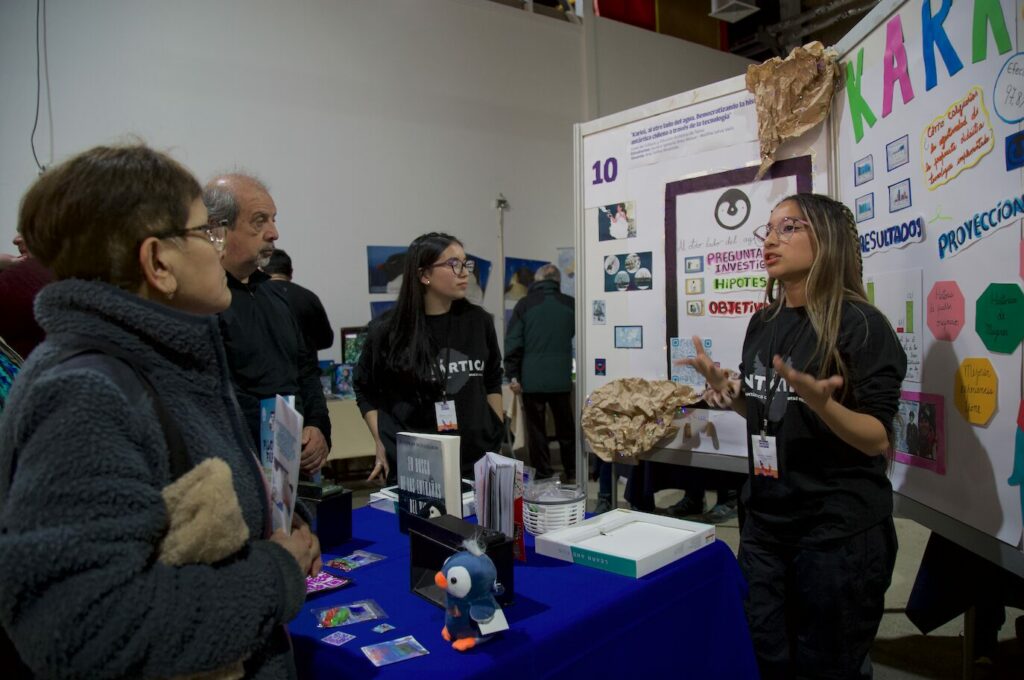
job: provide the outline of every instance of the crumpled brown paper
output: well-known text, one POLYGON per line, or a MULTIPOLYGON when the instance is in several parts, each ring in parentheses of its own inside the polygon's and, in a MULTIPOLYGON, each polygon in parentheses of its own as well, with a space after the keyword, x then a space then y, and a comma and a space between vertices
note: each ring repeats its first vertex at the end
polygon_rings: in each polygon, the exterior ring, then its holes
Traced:
POLYGON ((746 89, 755 95, 761 163, 755 178, 760 179, 774 162, 777 149, 786 140, 800 136, 825 119, 829 112, 833 93, 837 86, 839 77, 838 56, 833 48, 825 49, 821 42, 815 41, 803 47, 794 48, 785 60, 776 57, 761 64, 748 66, 746 77, 746 89))
POLYGON ((674 436, 679 429, 672 422, 678 408, 695 403, 702 398, 691 387, 666 380, 650 381, 640 378, 626 378, 613 381, 594 391, 588 398, 581 417, 581 428, 592 449, 604 461, 635 463, 636 458, 652 449, 660 440, 674 436))

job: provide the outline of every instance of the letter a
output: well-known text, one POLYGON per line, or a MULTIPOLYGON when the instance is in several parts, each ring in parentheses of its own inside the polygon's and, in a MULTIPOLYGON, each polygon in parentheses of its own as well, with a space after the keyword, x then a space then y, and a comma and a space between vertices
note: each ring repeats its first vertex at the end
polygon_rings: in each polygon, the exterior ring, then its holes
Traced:
POLYGON ((856 74, 852 63, 847 62, 846 67, 847 80, 846 88, 851 117, 854 129, 855 141, 859 143, 864 136, 863 122, 867 121, 869 127, 873 127, 876 121, 875 116, 861 94, 861 79, 863 71, 863 61, 864 51, 862 47, 858 52, 857 57, 856 74))
POLYGON ((887 24, 887 38, 886 38, 882 117, 887 117, 891 112, 894 87, 897 81, 900 85, 904 104, 909 103, 914 97, 911 81, 907 69, 907 60, 901 18, 897 13, 887 24))
POLYGON ((922 22, 922 47, 926 79, 926 91, 931 90, 937 83, 934 49, 937 46, 946 66, 948 75, 953 76, 964 66, 953 48, 943 27, 944 22, 951 6, 951 0, 943 0, 942 4, 938 13, 932 17, 930 7, 930 0, 922 0, 921 16, 922 22))

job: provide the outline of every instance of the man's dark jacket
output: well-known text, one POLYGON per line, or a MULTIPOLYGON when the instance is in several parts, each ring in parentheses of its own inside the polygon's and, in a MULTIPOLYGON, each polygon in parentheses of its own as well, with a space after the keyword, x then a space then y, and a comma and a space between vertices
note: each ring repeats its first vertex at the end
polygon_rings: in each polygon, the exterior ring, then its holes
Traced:
POLYGON ((527 295, 519 301, 514 309, 506 334, 505 349, 505 372, 509 379, 517 379, 525 393, 546 393, 569 392, 571 388, 572 362, 572 339, 575 333, 574 298, 559 292, 559 282, 552 280, 542 280, 531 283, 527 295))

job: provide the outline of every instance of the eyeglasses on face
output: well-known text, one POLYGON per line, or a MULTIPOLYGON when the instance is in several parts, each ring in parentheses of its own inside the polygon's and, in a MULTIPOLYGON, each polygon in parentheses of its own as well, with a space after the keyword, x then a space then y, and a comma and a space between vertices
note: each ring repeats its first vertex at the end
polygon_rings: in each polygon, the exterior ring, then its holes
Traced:
POLYGON ((766 224, 759 226, 754 229, 754 235, 761 243, 765 242, 773 231, 776 235, 779 241, 783 243, 788 243, 796 232, 810 227, 810 223, 804 220, 793 217, 783 217, 777 225, 766 224))
POLYGON ((465 271, 469 272, 473 272, 475 268, 475 262, 472 260, 460 260, 456 258, 450 258, 450 259, 432 264, 429 268, 433 269, 433 268, 446 265, 450 267, 454 275, 459 276, 465 271))
POLYGON ((225 243, 227 227, 227 220, 222 220, 215 224, 208 224, 161 233, 156 235, 159 238, 167 238, 175 236, 179 236, 200 235, 200 231, 217 251, 223 251, 225 243))

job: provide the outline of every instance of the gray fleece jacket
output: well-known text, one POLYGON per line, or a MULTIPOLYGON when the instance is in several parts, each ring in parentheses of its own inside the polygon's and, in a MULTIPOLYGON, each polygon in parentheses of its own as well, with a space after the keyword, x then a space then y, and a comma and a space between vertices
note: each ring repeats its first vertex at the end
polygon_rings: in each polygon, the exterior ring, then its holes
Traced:
POLYGON ((33 353, 14 384, 0 423, 0 622, 27 665, 43 678, 139 678, 166 677, 214 669, 244 658, 247 678, 286 678, 296 676, 284 624, 300 610, 305 594, 303 573, 285 549, 266 540, 269 510, 263 481, 232 390, 216 319, 178 312, 102 283, 68 280, 49 285, 36 299, 36 317, 49 337, 33 353), (160 490, 170 482, 169 455, 164 435, 145 389, 139 398, 128 398, 109 376, 95 369, 53 365, 71 333, 98 338, 129 351, 143 361, 162 402, 179 427, 193 464, 213 455, 224 459, 232 469, 234 487, 252 539, 240 552, 214 565, 167 566, 155 560, 168 521, 160 490))

